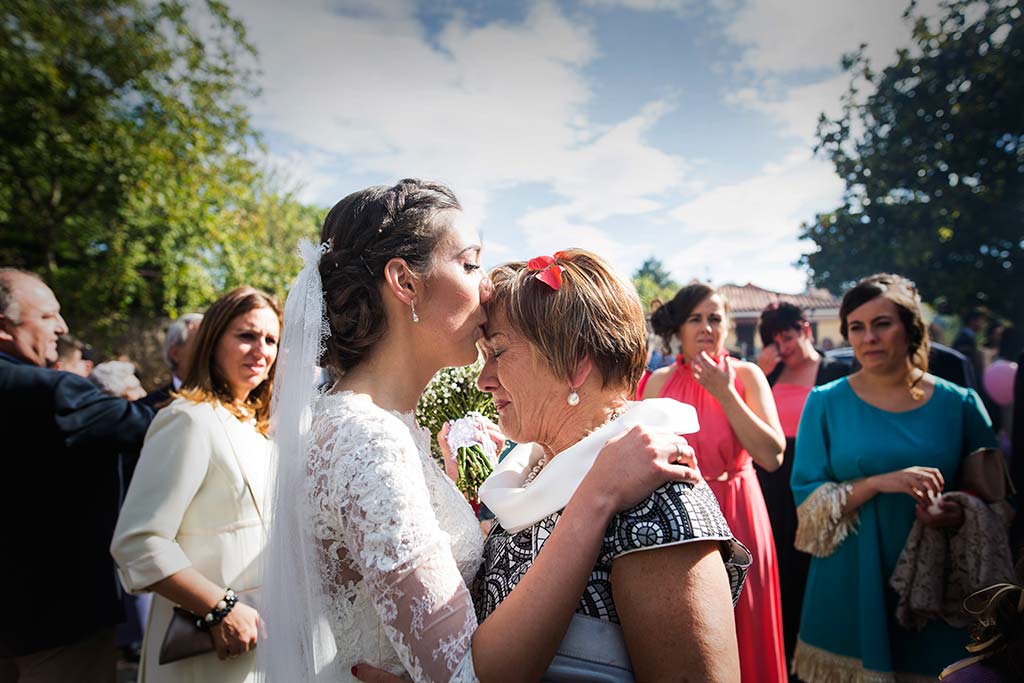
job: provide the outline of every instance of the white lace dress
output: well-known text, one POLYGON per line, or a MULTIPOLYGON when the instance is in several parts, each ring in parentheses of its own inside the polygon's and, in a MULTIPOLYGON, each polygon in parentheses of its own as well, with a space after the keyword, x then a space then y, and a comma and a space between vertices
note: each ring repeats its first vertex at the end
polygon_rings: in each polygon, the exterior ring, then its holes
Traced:
POLYGON ((321 543, 318 561, 326 601, 325 610, 346 675, 353 664, 365 662, 419 682, 476 681, 469 649, 477 623, 468 587, 480 567, 483 545, 480 528, 470 506, 429 454, 429 432, 416 426, 413 416, 380 409, 365 395, 344 392, 323 396, 314 408, 312 428, 314 446, 308 462, 306 494, 313 537, 321 543))

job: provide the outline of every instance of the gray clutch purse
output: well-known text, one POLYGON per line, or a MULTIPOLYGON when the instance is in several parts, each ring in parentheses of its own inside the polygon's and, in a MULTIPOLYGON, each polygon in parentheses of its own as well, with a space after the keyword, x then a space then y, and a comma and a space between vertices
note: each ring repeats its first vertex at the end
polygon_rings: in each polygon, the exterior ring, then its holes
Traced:
MULTIPOLYGON (((212 637, 209 631, 196 628, 196 616, 190 612, 180 607, 175 607, 160 649, 158 663, 162 665, 214 651, 212 637)), ((258 588, 247 591, 241 591, 237 593, 238 601, 258 610, 258 588)))
POLYGON ((570 625, 557 652, 542 679, 542 683, 634 683, 631 664, 622 633, 621 625, 577 613, 573 615, 570 625))

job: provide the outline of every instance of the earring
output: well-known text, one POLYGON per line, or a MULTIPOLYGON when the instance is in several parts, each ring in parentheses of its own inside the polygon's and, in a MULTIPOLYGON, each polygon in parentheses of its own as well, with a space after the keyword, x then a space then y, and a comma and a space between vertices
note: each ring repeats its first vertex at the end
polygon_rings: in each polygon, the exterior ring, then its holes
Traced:
POLYGON ((567 398, 567 404, 571 406, 575 406, 579 404, 580 400, 579 394, 577 393, 576 389, 571 387, 571 392, 567 398))
POLYGON ((412 299, 410 300, 412 312, 412 323, 419 323, 419 317, 415 310, 415 303, 412 299))

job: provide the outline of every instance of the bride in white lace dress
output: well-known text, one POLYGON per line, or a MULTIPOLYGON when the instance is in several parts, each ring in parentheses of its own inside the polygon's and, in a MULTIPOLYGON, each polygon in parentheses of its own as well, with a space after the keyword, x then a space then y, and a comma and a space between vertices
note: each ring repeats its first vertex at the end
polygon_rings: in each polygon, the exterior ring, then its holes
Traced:
POLYGON ((666 481, 694 481, 693 454, 682 437, 635 428, 607 444, 545 544, 545 550, 503 603, 479 625, 467 587, 479 569, 484 539, 471 508, 430 455, 428 433, 416 425, 412 415, 422 390, 439 368, 474 362, 486 317, 481 304, 489 297, 490 285, 479 267, 480 241, 451 191, 442 185, 406 179, 393 187, 372 187, 343 198, 325 218, 321 247, 304 246, 306 265, 289 292, 275 391, 274 434, 280 453, 262 606, 266 636, 257 652, 263 679, 277 683, 312 680, 348 681, 362 662, 421 682, 539 679, 566 629, 600 549, 605 528, 615 512, 632 506, 666 481), (315 365, 326 365, 338 379, 324 394, 314 390, 315 365))

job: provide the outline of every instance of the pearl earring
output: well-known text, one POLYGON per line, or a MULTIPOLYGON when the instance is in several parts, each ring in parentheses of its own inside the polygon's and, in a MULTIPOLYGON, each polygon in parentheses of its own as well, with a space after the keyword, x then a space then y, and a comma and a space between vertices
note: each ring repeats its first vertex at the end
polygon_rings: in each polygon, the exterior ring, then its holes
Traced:
POLYGON ((571 392, 567 398, 567 404, 571 406, 575 406, 579 404, 580 398, 575 388, 572 388, 571 392))
POLYGON ((414 300, 410 300, 412 312, 412 323, 419 323, 419 317, 415 310, 415 304, 414 300))

